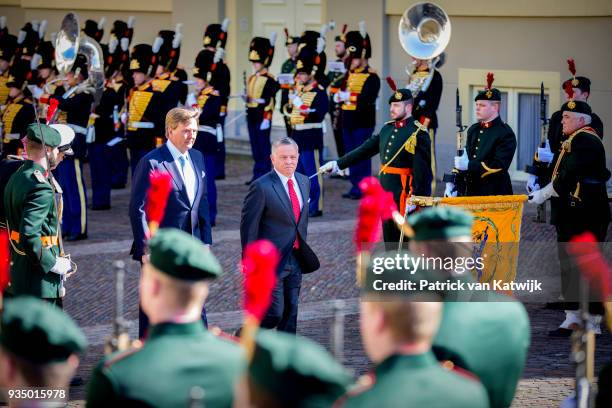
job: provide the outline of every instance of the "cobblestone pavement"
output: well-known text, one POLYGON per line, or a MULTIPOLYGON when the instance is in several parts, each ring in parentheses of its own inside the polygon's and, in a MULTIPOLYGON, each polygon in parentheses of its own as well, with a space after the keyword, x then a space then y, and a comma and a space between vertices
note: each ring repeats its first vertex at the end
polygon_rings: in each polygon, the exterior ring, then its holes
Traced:
MULTIPOLYGON (((67 250, 79 266, 79 270, 67 283, 66 310, 84 329, 92 345, 82 360, 78 374, 87 382, 92 369, 102 356, 104 339, 111 333, 114 303, 114 278, 112 265, 115 260, 125 260, 128 268, 125 292, 126 318, 132 323, 131 332, 135 338, 138 314, 137 299, 138 265, 129 259, 131 236, 128 217, 129 189, 113 191, 111 211, 89 211, 89 240, 67 245, 67 250)), ((329 347, 330 329, 334 299, 345 299, 345 335, 344 362, 355 375, 363 374, 370 366, 362 348, 359 336, 357 290, 355 286, 352 236, 356 211, 358 202, 341 198, 341 194, 348 189, 348 182, 337 179, 325 179, 325 208, 323 217, 312 219, 309 228, 309 241, 321 259, 321 270, 304 277, 300 299, 299 332, 329 347)), ((207 306, 210 323, 228 331, 239 327, 241 316, 241 278, 237 268, 240 250, 238 227, 242 202, 247 189, 243 183, 251 177, 251 158, 231 155, 228 159, 227 179, 217 183, 219 199, 217 225, 213 230, 214 251, 225 269, 225 275, 212 285, 207 306)), ((546 336, 547 331, 555 328, 562 318, 561 312, 544 310, 541 304, 526 304, 531 321, 532 339, 527 365, 512 407, 556 407, 573 389, 573 366, 569 360, 570 343, 568 339, 551 339, 546 336)), ((554 241, 554 230, 548 225, 531 222, 534 210, 526 205, 521 233, 522 241, 554 241)), ((597 370, 612 354, 612 338, 608 331, 597 337, 597 370)), ((85 393, 85 385, 72 389, 71 405, 80 406, 85 393)), ((532 257, 524 262, 555 265, 556 256, 546 258, 532 257)), ((522 186, 516 186, 516 192, 522 191, 522 186)))

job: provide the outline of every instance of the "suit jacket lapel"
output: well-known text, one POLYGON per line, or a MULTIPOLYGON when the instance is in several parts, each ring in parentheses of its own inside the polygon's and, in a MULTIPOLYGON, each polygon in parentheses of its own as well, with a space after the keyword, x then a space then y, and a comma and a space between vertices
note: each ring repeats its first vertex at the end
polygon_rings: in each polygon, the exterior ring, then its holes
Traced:
POLYGON ((272 182, 272 186, 275 191, 279 197, 285 209, 288 213, 293 221, 297 223, 292 208, 289 197, 283 186, 282 182, 274 170, 272 170, 271 174, 272 182))
POLYGON ((304 212, 308 213, 309 209, 309 204, 308 200, 309 198, 307 193, 308 189, 308 178, 298 173, 295 173, 295 177, 299 187, 303 205, 301 210, 300 217, 300 221, 302 220, 304 212))
POLYGON ((195 176, 196 181, 196 185, 194 203, 194 205, 199 196, 200 192, 201 185, 203 181, 202 176, 203 168, 200 167, 200 163, 195 161, 194 159, 194 155, 191 154, 191 151, 189 151, 189 156, 191 161, 193 165, 195 176))
POLYGON ((189 199, 184 185, 183 180, 178 168, 178 164, 175 162, 173 157, 167 146, 164 144, 161 150, 164 159, 163 164, 166 169, 171 176, 173 180, 177 190, 180 191, 184 198, 186 203, 189 205, 189 199))

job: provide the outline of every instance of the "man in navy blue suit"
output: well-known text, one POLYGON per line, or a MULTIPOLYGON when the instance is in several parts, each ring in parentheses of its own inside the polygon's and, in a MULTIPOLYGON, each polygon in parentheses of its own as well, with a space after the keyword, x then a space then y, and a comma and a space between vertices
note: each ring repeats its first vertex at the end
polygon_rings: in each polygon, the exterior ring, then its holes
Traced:
MULTIPOLYGON (((169 196, 164 217, 159 228, 172 227, 180 229, 199 239, 205 244, 210 245, 212 240, 208 201, 207 197, 205 168, 202 153, 192 148, 198 133, 198 111, 181 108, 174 108, 167 113, 165 122, 167 142, 144 156, 139 162, 134 173, 129 211, 134 240, 131 253, 134 259, 142 263, 147 261, 146 237, 148 233, 148 225, 144 210, 146 196, 149 185, 149 175, 151 171, 158 170, 169 173, 173 179, 172 190, 169 196)), ((147 317, 140 310, 139 323, 139 331, 141 338, 148 325, 147 317)), ((206 312, 202 310, 202 319, 206 325, 206 312)))

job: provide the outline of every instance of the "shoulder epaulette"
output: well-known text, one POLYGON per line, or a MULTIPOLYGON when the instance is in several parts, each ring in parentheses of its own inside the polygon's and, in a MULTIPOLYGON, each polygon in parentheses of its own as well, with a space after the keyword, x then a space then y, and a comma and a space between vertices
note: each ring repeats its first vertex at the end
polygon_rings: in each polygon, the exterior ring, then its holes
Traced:
POLYGON ((33 174, 36 179, 38 182, 47 184, 48 182, 46 178, 44 176, 39 170, 34 170, 33 174))
POLYGON ((104 368, 108 368, 112 366, 114 364, 134 354, 142 349, 142 345, 141 344, 137 346, 134 346, 128 349, 118 353, 107 360, 104 364, 104 368))
POLYGON ((392 124, 396 121, 394 120, 390 120, 386 122, 384 122, 384 125, 391 124, 392 124))

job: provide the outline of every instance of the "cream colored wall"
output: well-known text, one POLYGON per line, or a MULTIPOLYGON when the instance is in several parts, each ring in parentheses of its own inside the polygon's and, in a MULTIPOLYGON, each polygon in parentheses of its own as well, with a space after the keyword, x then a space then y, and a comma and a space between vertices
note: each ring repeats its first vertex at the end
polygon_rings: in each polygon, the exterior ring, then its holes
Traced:
POLYGON ((7 16, 7 26, 11 34, 16 34, 23 25, 25 12, 21 7, 17 6, 4 5, 0 5, 0 16, 7 16))
MULTIPOLYGON (((564 79, 569 76, 566 59, 572 57, 576 59, 577 72, 592 79, 592 92, 590 103, 593 109, 601 118, 607 133, 604 142, 608 155, 608 162, 612 163, 612 110, 612 79, 609 74, 612 63, 609 41, 612 36, 612 18, 501 18, 459 17, 451 15, 452 37, 447 50, 447 61, 441 70, 444 86, 441 104, 438 113, 440 124, 438 132, 438 155, 441 171, 450 167, 453 154, 455 137, 455 91, 458 85, 458 69, 469 69, 525 71, 548 71, 559 72, 560 78, 564 79)), ((397 31, 400 16, 389 16, 388 32, 389 66, 390 74, 399 82, 405 83, 404 67, 409 63, 409 58, 400 46, 397 31)))

